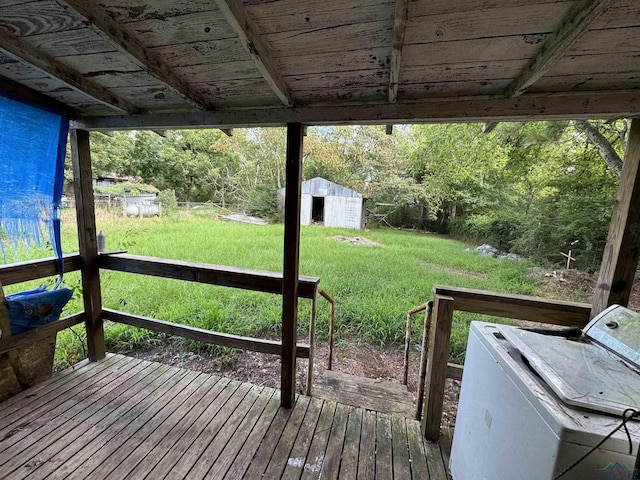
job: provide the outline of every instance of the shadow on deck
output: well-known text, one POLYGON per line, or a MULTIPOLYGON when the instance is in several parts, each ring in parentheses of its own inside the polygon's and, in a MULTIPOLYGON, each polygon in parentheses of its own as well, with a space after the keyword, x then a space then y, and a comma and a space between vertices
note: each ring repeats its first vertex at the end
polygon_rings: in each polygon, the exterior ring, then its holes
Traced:
POLYGON ((168 478, 285 478, 446 479, 445 465, 446 449, 423 440, 418 422, 401 417, 378 413, 330 401, 300 395, 293 410, 279 409, 279 391, 268 388, 118 355, 109 354, 105 360, 95 363, 84 362, 0 404, 0 478, 75 478, 79 479, 168 478))

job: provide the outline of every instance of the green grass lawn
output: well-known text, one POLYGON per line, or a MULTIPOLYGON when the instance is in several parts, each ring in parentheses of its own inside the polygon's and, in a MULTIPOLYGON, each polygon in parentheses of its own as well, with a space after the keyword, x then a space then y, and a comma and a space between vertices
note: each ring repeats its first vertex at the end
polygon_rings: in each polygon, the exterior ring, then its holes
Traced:
MULTIPOLYGON (((320 286, 335 299, 337 336, 354 335, 368 342, 387 344, 403 341, 406 311, 433 298, 432 286, 438 284, 523 294, 536 294, 536 281, 525 274, 530 263, 482 257, 474 251, 473 246, 439 236, 412 232, 382 229, 359 231, 310 226, 302 227, 300 274, 320 277, 320 286), (373 247, 337 242, 336 235, 365 237, 381 244, 373 247)), ((283 253, 283 225, 258 226, 218 221, 207 213, 175 218, 129 219, 104 214, 98 216, 98 228, 106 233, 108 250, 127 249, 130 253, 281 272, 283 253)), ((104 306, 151 317, 229 333, 257 336, 276 333, 280 330, 281 296, 103 270, 101 274, 104 306)), ((157 340, 154 333, 121 325, 108 324, 105 330, 109 349, 126 349, 157 340)), ((78 360, 82 353, 78 340, 84 329, 78 325, 74 330, 61 332, 58 337, 57 367, 78 360)), ((450 358, 457 360, 463 359, 469 322, 479 316, 456 311, 450 358)), ((64 233, 65 252, 77 251, 74 219, 67 218, 64 233)), ((328 304, 320 298, 317 333, 321 338, 328 333, 328 304)), ((310 300, 300 300, 300 335, 307 331, 310 300)), ((415 315, 415 343, 419 342, 422 329, 422 315, 415 315)), ((82 301, 78 294, 68 307, 69 312, 81 310, 82 301)), ((66 284, 79 287, 78 273, 65 276, 66 284)))

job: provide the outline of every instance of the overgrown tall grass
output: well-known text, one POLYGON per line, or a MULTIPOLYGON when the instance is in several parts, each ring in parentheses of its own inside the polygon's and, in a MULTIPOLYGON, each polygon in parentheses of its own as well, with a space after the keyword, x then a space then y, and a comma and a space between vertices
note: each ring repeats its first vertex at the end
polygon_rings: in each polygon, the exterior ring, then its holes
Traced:
MULTIPOLYGON (((525 274, 529 263, 481 257, 472 246, 435 235, 384 229, 361 231, 310 226, 302 228, 300 274, 320 277, 320 286, 336 300, 337 336, 354 335, 368 342, 387 344, 402 341, 407 310, 432 298, 432 285, 440 284, 523 294, 536 294, 535 280, 525 274), (363 236, 380 244, 374 247, 337 242, 335 236, 363 236)), ((98 228, 107 234, 107 248, 111 250, 127 249, 130 253, 281 272, 283 255, 283 225, 257 226, 219 221, 209 212, 196 212, 171 218, 129 219, 107 214, 98 215, 98 228)), ((101 275, 104 306, 138 314, 222 332, 258 336, 280 332, 281 296, 116 272, 103 271, 101 275)), ((107 324, 106 338, 109 349, 126 350, 158 340, 157 334, 121 325, 107 324)), ((57 367, 76 360, 83 355, 77 338, 84 330, 78 325, 73 332, 61 332, 58 337, 57 367)), ((452 337, 451 358, 458 361, 464 354, 469 322, 478 316, 456 312, 452 337)), ((71 218, 65 222, 64 239, 66 253, 77 250, 75 223, 71 218)), ((328 333, 328 305, 320 298, 317 333, 322 337, 328 333)), ((300 334, 304 335, 308 328, 310 300, 300 300, 300 334)), ((416 343, 420 341, 423 316, 417 315, 414 335, 416 343)), ((71 312, 83 309, 79 294, 67 308, 71 312)), ((66 283, 79 287, 79 275, 65 276, 66 283)))

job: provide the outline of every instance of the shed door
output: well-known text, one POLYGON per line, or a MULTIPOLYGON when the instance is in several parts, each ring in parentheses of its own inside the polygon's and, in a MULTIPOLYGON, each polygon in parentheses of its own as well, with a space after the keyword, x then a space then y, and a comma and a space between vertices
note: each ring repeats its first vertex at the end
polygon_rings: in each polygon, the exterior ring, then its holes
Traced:
POLYGON ((324 197, 317 197, 313 196, 312 199, 312 219, 313 223, 318 223, 323 224, 324 222, 325 200, 324 197))

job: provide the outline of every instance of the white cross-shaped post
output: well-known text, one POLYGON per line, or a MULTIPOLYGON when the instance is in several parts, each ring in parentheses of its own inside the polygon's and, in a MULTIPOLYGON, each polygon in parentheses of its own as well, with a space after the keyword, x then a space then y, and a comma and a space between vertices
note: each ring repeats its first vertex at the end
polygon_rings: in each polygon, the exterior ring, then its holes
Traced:
POLYGON ((570 269, 570 265, 571 261, 575 261, 577 259, 571 256, 572 252, 573 251, 569 250, 568 254, 561 252, 560 252, 562 256, 566 257, 567 259, 566 270, 570 269))

